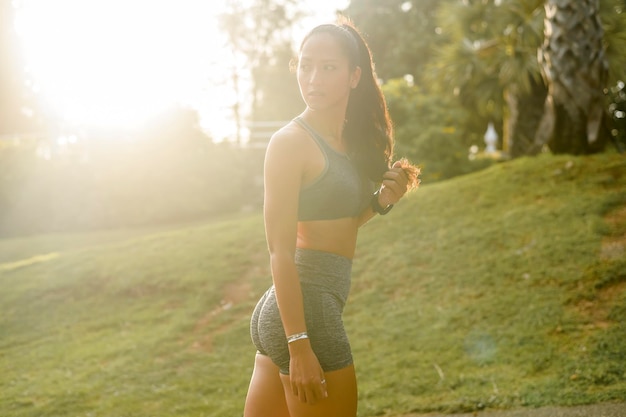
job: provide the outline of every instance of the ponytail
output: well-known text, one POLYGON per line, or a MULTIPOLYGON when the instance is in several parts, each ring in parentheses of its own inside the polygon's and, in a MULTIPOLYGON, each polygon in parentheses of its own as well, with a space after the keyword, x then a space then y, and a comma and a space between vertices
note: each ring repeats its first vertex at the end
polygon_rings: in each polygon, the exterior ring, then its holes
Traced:
POLYGON ((360 33, 348 20, 340 25, 355 39, 358 47, 358 59, 357 64, 361 69, 361 76, 359 84, 351 93, 346 112, 346 122, 344 133, 349 148, 353 150, 355 158, 361 169, 372 180, 378 182, 382 179, 382 175, 389 169, 391 159, 393 155, 393 131, 385 100, 377 79, 370 49, 360 33))

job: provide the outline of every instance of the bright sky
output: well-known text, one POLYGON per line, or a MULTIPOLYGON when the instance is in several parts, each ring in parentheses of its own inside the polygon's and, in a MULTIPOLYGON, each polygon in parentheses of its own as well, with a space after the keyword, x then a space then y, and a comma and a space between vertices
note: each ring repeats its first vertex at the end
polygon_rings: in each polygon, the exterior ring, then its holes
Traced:
MULTIPOLYGON (((233 126, 228 121, 230 114, 229 107, 236 99, 230 89, 223 86, 230 75, 226 63, 232 62, 216 28, 215 16, 223 6, 224 2, 197 0, 17 0, 18 11, 15 25, 21 40, 28 70, 34 83, 32 87, 50 108, 70 125, 114 127, 119 126, 132 127, 176 102, 199 109, 203 124, 218 140, 232 132, 233 126)), ((312 17, 303 22, 301 32, 319 23, 331 21, 337 8, 345 8, 350 1, 309 0, 300 2, 303 9, 313 13, 312 17)))

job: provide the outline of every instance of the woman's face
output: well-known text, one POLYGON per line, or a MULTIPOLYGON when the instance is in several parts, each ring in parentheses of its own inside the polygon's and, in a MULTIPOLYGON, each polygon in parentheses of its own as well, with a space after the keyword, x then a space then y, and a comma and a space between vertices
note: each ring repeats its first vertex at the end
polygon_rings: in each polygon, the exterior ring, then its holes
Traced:
POLYGON ((359 81, 361 69, 357 67, 351 71, 348 59, 339 44, 332 35, 325 33, 318 33, 309 37, 302 46, 298 62, 297 77, 301 94, 308 107, 314 110, 321 110, 346 107, 351 89, 356 87, 359 81))

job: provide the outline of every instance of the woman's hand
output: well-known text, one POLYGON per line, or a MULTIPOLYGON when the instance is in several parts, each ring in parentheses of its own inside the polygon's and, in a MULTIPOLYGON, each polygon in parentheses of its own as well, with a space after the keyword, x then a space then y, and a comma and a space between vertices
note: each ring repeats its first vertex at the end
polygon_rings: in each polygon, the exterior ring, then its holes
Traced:
POLYGON ((383 175, 382 185, 380 191, 379 202, 382 207, 397 203, 404 195, 407 191, 418 186, 419 182, 417 178, 419 174, 419 169, 411 165, 405 160, 400 160, 395 162, 391 168, 383 175))
POLYGON ((290 354, 290 382, 293 395, 298 397, 300 401, 312 405, 328 396, 324 377, 324 373, 315 354, 311 348, 309 339, 295 341, 289 345, 290 354))

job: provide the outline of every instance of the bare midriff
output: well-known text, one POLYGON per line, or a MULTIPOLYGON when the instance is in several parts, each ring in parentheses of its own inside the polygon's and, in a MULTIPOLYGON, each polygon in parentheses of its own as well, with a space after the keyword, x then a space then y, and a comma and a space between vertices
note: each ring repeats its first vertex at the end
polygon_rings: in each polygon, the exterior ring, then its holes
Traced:
POLYGON ((298 221, 297 234, 297 241, 296 245, 298 248, 309 249, 333 253, 352 259, 355 252, 357 238, 358 222, 358 218, 341 218, 332 220, 298 221))

